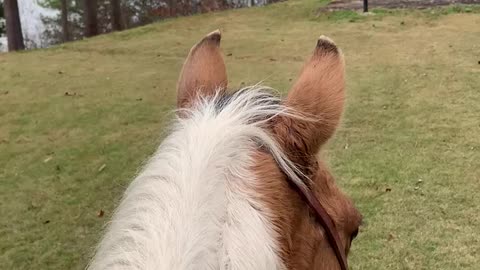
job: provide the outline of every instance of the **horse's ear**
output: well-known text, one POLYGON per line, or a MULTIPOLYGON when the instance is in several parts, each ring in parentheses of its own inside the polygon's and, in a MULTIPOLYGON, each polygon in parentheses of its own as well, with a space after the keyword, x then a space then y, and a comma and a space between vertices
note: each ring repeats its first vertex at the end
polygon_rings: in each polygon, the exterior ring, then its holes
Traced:
POLYGON ((218 29, 205 37, 198 43, 192 47, 189 54, 184 63, 177 85, 177 108, 185 108, 191 106, 197 96, 204 96, 213 95, 217 89, 225 89, 227 85, 227 74, 220 48, 221 33, 218 29))
POLYGON ((294 145, 297 151, 301 151, 314 156, 319 150, 320 146, 326 142, 334 133, 339 123, 343 111, 345 95, 344 91, 345 83, 344 59, 340 50, 333 41, 326 37, 321 36, 318 40, 312 56, 308 59, 301 72, 297 80, 290 91, 285 102, 290 107, 310 118, 315 121, 300 120, 296 119, 284 119, 276 129, 291 139, 283 138, 290 141, 291 146, 294 145))

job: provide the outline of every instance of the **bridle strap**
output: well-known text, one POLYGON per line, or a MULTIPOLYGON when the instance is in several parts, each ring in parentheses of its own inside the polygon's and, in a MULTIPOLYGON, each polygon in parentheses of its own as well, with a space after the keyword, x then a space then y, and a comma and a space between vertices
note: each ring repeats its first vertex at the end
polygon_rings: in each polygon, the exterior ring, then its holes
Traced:
POLYGON ((325 209, 314 195, 312 191, 305 185, 299 185, 290 179, 289 180, 297 189, 302 196, 307 202, 309 206, 313 209, 319 222, 323 227, 332 248, 333 249, 339 263, 341 270, 348 270, 348 265, 346 256, 344 248, 338 233, 332 220, 332 219, 325 209))

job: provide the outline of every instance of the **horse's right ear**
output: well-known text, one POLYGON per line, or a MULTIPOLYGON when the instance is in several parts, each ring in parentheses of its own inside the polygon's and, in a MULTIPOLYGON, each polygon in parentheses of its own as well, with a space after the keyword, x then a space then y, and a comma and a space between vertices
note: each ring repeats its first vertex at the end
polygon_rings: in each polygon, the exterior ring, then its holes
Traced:
POLYGON ((311 155, 315 155, 319 150, 320 146, 326 142, 334 133, 339 123, 343 110, 345 95, 344 91, 345 85, 345 75, 343 55, 340 50, 333 41, 326 37, 321 36, 318 40, 312 56, 308 59, 301 72, 296 82, 291 89, 285 102, 288 106, 312 119, 313 121, 298 119, 285 118, 277 125, 276 130, 283 138, 288 145, 298 151, 311 155))
POLYGON ((186 108, 192 106, 192 103, 200 96, 214 95, 218 89, 225 89, 227 86, 227 75, 225 66, 220 47, 221 34, 219 30, 215 30, 203 38, 200 42, 193 46, 183 66, 177 85, 177 108, 186 108))

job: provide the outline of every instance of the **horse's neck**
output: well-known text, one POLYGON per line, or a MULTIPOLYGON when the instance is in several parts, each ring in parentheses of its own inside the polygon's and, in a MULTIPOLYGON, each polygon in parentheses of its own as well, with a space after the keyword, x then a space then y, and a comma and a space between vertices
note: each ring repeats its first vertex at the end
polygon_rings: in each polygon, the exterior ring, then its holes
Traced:
POLYGON ((182 269, 278 269, 283 268, 277 253, 278 249, 272 227, 264 213, 269 212, 254 196, 256 181, 249 169, 251 165, 250 155, 255 147, 249 136, 242 136, 242 129, 232 123, 223 123, 205 116, 199 119, 192 119, 195 123, 182 126, 167 138, 159 150, 129 187, 119 207, 92 263, 92 269, 182 269), (226 135, 225 130, 232 131, 226 135))

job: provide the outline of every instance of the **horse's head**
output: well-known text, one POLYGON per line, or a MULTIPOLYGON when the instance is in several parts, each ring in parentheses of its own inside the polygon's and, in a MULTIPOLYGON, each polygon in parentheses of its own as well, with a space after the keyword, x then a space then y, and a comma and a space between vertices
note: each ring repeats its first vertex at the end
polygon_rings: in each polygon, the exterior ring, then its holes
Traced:
MULTIPOLYGON (((334 133, 340 121, 344 104, 344 60, 340 49, 328 38, 320 36, 311 57, 307 61, 288 95, 282 102, 284 106, 292 111, 294 116, 287 114, 279 114, 269 119, 265 127, 288 158, 300 172, 295 172, 302 184, 291 180, 288 172, 271 151, 265 151, 260 145, 253 156, 251 171, 258 181, 254 189, 246 191, 260 201, 267 218, 273 229, 271 233, 276 241, 278 255, 287 269, 340 269, 339 256, 332 245, 335 241, 345 256, 348 252, 352 241, 357 234, 362 218, 350 199, 340 191, 327 167, 318 156, 321 148, 334 133), (333 223, 334 234, 337 238, 328 235, 328 229, 315 210, 297 190, 303 185, 320 203, 333 223)), ((227 88, 227 73, 220 49, 221 32, 215 31, 208 35, 192 48, 186 60, 178 82, 178 95, 177 104, 180 109, 187 109, 194 106, 196 98, 218 95, 218 90, 227 88)))
POLYGON ((324 163, 318 157, 321 147, 335 132, 341 117, 344 101, 344 65, 341 52, 331 40, 321 37, 286 99, 282 100, 259 87, 244 88, 232 94, 226 93, 227 74, 220 50, 220 33, 216 31, 210 34, 192 48, 184 64, 178 83, 178 117, 172 130, 143 170, 129 186, 90 265, 90 269, 239 269, 320 269, 347 270, 346 255, 361 223, 361 216, 352 203, 339 189, 324 163))

